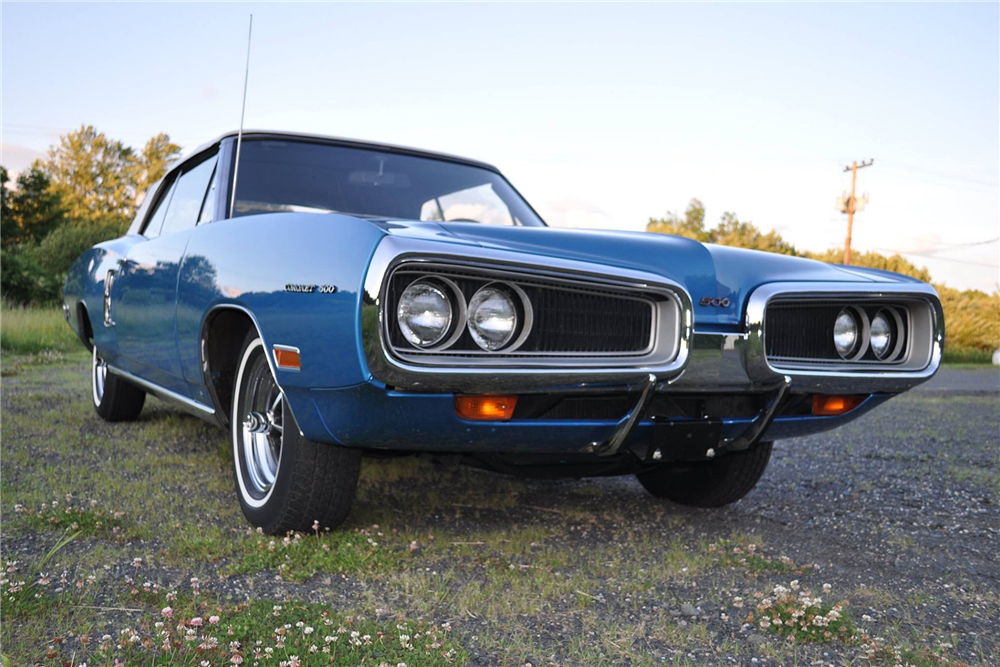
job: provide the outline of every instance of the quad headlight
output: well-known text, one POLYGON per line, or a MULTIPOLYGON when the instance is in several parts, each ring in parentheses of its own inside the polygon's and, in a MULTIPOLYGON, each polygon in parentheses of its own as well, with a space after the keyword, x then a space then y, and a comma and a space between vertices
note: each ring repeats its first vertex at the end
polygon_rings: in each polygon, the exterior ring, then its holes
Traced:
POLYGON ((510 352, 520 347, 529 337, 533 323, 533 310, 530 299, 523 289, 512 283, 427 273, 398 282, 398 298, 395 302, 394 344, 405 344, 407 348, 435 354, 449 352, 471 354, 510 352))
POLYGON ((840 311, 835 321, 833 329, 833 342, 838 354, 843 358, 848 358, 857 350, 861 336, 860 325, 857 316, 853 313, 851 309, 845 308, 840 311))
POLYGON ((869 341, 872 351, 878 359, 883 359, 892 348, 893 340, 893 326, 890 320, 891 314, 884 309, 879 311, 871 321, 869 341))
POLYGON ((397 319, 400 330, 407 341, 416 347, 425 348, 433 346, 445 338, 451 328, 453 316, 453 308, 451 300, 444 289, 428 281, 418 280, 409 285, 400 296, 397 309, 397 319))
POLYGON ((515 334, 518 324, 518 312, 514 300, 506 290, 494 285, 486 285, 478 290, 469 301, 467 312, 467 328, 473 340, 480 348, 490 351, 499 350, 508 344, 515 334))

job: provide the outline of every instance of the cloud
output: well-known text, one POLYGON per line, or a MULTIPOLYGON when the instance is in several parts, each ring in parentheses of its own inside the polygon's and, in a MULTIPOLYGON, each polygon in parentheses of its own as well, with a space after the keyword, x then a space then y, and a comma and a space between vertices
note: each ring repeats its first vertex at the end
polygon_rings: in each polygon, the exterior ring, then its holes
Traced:
POLYGON ((612 229, 616 228, 615 220, 606 210, 590 202, 572 198, 563 198, 539 202, 538 209, 545 221, 552 226, 593 229, 612 229))
POLYGON ((30 166, 34 160, 45 157, 45 152, 13 144, 0 144, 0 163, 7 168, 12 180, 16 177, 17 174, 30 166))

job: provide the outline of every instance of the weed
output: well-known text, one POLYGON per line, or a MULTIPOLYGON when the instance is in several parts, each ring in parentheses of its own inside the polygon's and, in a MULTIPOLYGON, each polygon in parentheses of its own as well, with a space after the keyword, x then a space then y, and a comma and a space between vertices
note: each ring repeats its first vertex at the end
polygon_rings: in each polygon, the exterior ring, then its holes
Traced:
POLYGON ((379 543, 383 536, 376 525, 370 528, 353 531, 319 532, 310 536, 299 533, 291 533, 283 538, 275 538, 252 532, 248 533, 248 542, 239 558, 231 567, 232 573, 253 573, 265 569, 276 570, 284 580, 301 582, 318 573, 350 573, 382 570, 399 559, 399 553, 379 543))
MULTIPOLYGON (((832 605, 826 604, 820 596, 814 596, 808 589, 801 589, 798 580, 793 580, 788 588, 781 585, 776 585, 768 596, 761 596, 756 606, 756 612, 748 615, 747 623, 757 623, 760 628, 785 636, 794 641, 813 642, 827 642, 835 640, 847 641, 855 638, 857 632, 850 618, 844 611, 847 603, 842 601, 832 605)), ((829 592, 829 586, 824 584, 824 593, 829 592)))

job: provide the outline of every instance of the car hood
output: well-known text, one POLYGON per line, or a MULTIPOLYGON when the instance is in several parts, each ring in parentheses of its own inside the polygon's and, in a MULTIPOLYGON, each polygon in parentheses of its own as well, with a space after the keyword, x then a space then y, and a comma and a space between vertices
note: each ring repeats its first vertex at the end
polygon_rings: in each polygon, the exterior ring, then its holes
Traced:
POLYGON ((799 282, 833 281, 842 282, 908 282, 912 279, 887 272, 837 266, 804 258, 702 243, 681 237, 642 232, 604 231, 540 227, 505 227, 474 224, 401 221, 376 222, 389 234, 467 244, 534 255, 540 264, 553 257, 590 262, 608 267, 638 270, 660 275, 685 286, 694 303, 696 325, 700 328, 710 325, 732 327, 740 325, 745 299, 757 287, 765 283, 794 281, 799 282), (702 297, 729 299, 729 307, 700 306, 702 297))

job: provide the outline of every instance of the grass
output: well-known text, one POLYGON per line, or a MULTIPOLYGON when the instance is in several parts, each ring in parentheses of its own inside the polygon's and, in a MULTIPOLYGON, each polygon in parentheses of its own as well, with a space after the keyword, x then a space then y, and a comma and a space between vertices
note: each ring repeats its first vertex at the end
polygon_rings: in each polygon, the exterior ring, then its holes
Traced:
MULTIPOLYGON (((272 538, 249 530, 232 493, 231 457, 225 433, 151 398, 136 422, 110 425, 96 418, 88 397, 88 356, 75 339, 68 353, 18 353, 18 373, 4 378, 0 488, 5 576, 0 643, 11 664, 165 665, 244 664, 439 666, 464 664, 721 665, 766 656, 768 664, 806 664, 819 660, 857 664, 868 643, 845 614, 830 636, 782 625, 779 630, 742 626, 759 601, 753 594, 794 578, 818 590, 827 571, 798 565, 780 554, 739 506, 716 513, 686 510, 648 498, 632 485, 590 480, 558 482, 515 479, 408 458, 364 461, 355 507, 344 527, 336 532, 272 538), (705 609, 704 617, 681 617, 675 613, 685 602, 705 609), (765 635, 766 643, 747 643, 750 632, 765 635)), ((897 651, 918 665, 941 664, 920 649, 923 636, 939 636, 939 627, 915 615, 897 629, 882 627, 873 665, 889 664, 897 651)), ((955 442, 975 435, 958 416, 964 405, 993 398, 913 396, 926 416, 921 425, 946 424, 955 442)), ((958 455, 939 464, 941 477, 995 490, 995 479, 958 455)), ((1000 615, 1000 597, 985 579, 968 624, 985 614, 1000 615)), ((869 611, 899 606, 898 599, 850 591, 850 602, 869 611)), ((995 664, 996 646, 985 629, 982 664, 995 664)), ((796 597, 780 604, 774 603, 788 618, 802 606, 796 597)), ((909 426, 898 430, 895 450, 904 451, 909 426)), ((890 530, 880 546, 899 550, 890 530)), ((807 613, 827 615, 834 607, 824 603, 807 613)), ((942 598, 931 590, 918 593, 934 603, 942 598)))
POLYGON ((991 366, 993 350, 987 350, 971 347, 950 346, 946 345, 944 350, 942 359, 943 363, 951 365, 976 366, 991 366))
POLYGON ((293 534, 280 539, 253 533, 230 569, 233 573, 253 573, 265 569, 274 570, 284 579, 295 582, 302 582, 319 573, 338 574, 364 572, 376 572, 394 566, 399 558, 399 551, 380 545, 381 536, 377 531, 363 530, 326 532, 315 535, 293 534))
POLYGON ((24 354, 36 354, 49 351, 66 352, 75 351, 81 347, 81 343, 63 316, 61 309, 48 306, 20 306, 3 301, 0 305, 0 347, 3 351, 24 354))

